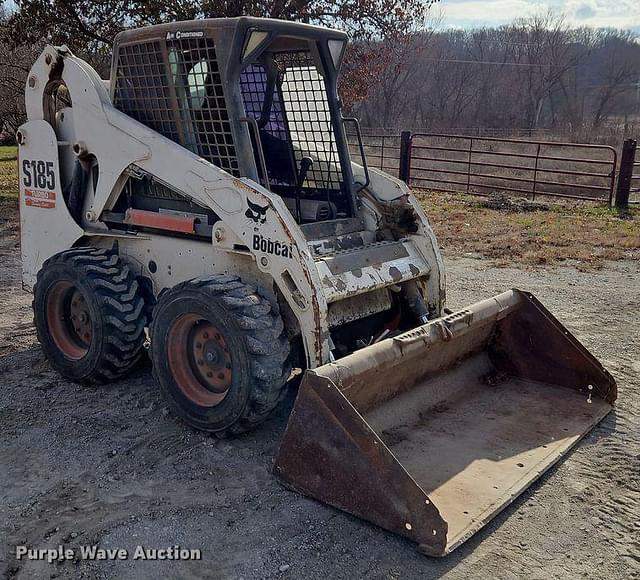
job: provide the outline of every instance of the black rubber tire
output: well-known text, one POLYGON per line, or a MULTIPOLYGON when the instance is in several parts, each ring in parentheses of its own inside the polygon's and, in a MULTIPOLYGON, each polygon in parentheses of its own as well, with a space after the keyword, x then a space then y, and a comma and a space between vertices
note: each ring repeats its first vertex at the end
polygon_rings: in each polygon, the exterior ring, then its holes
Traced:
POLYGON ((37 276, 33 299, 34 321, 41 346, 52 367, 65 377, 76 382, 102 384, 122 378, 136 365, 143 351, 147 318, 143 299, 139 294, 138 283, 129 268, 113 250, 82 247, 61 252, 46 260, 37 276), (47 319, 48 297, 55 285, 69 281, 83 296, 91 319, 92 333, 86 354, 78 359, 70 359, 55 342, 47 319))
POLYGON ((242 282, 239 277, 227 275, 209 275, 181 283, 161 295, 154 311, 150 332, 153 374, 172 410, 192 427, 224 437, 240 434, 251 430, 270 416, 284 396, 291 368, 289 360, 290 346, 284 332, 284 325, 277 304, 271 302, 255 287, 242 282), (196 315, 214 324, 223 336, 232 354, 230 385, 223 400, 213 406, 198 405, 185 394, 178 384, 170 366, 168 346, 172 325, 183 316, 196 315))

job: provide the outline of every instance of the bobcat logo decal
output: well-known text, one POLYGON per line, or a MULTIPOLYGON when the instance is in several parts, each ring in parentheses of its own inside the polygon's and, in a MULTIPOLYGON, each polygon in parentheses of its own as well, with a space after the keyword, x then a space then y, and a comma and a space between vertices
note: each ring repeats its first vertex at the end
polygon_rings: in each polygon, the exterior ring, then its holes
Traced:
POLYGON ((266 213, 269 207, 269 206, 262 207, 254 203, 247 199, 248 207, 247 211, 245 212, 245 216, 251 220, 256 224, 264 224, 266 221, 266 213))

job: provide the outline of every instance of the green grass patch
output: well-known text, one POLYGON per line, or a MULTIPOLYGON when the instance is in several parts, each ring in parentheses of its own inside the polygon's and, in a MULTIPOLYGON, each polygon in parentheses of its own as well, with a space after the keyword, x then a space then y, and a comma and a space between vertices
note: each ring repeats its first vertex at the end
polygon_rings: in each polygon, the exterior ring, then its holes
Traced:
MULTIPOLYGON (((1 150, 10 149, 6 147, 0 147, 0 193, 0 197, 18 197, 18 187, 17 162, 15 158, 10 160, 3 160, 3 153, 1 150)), ((16 148, 11 146, 15 153, 16 148)))
POLYGON ((13 160, 17 159, 17 146, 0 146, 0 161, 9 160, 13 160))

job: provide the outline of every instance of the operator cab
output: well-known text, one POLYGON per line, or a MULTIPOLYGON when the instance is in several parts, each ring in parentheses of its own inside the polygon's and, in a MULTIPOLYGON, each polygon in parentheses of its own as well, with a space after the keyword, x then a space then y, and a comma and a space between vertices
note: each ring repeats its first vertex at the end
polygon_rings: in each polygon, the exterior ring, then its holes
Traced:
MULTIPOLYGON (((281 196, 298 223, 303 224, 356 216, 356 192, 365 185, 354 183, 348 146, 336 88, 338 75, 347 40, 344 33, 314 26, 273 20, 241 17, 233 19, 214 19, 176 23, 123 32, 116 38, 112 75, 112 100, 119 109, 235 176, 248 177, 281 196)), ((157 184, 138 185, 138 198, 158 188, 157 184)), ((148 208, 149 202, 141 199, 140 203, 148 208)))

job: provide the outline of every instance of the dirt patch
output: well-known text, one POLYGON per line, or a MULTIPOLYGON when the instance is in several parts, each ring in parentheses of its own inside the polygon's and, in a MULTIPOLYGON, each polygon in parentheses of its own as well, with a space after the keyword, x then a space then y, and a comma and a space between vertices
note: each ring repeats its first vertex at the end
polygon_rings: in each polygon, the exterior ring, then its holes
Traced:
POLYGON ((528 213, 536 211, 549 211, 550 205, 529 200, 525 198, 514 196, 499 192, 491 194, 477 203, 480 207, 513 213, 528 213))
POLYGON ((444 253, 447 257, 462 256, 485 257, 493 260, 496 265, 521 264, 528 266, 554 265, 573 261, 581 271, 601 268, 607 261, 640 258, 640 210, 633 210, 621 217, 616 210, 587 203, 541 203, 543 209, 530 202, 497 195, 488 199, 459 194, 418 191, 416 195, 425 208, 444 253))
POLYGON ((612 239, 616 258, 638 256, 638 217, 627 223, 603 209, 562 209, 522 214, 477 207, 477 200, 460 196, 421 197, 446 248, 450 308, 456 308, 516 286, 534 292, 614 374, 619 384, 619 406, 570 456, 449 558, 434 560, 420 555, 411 543, 357 519, 282 488, 269 473, 291 404, 291 396, 276 416, 255 433, 224 442, 189 429, 171 415, 145 367, 126 380, 104 387, 84 387, 62 380, 44 360, 31 324, 31 296, 21 290, 17 234, 17 200, 0 196, 0 558, 0 572, 10 578, 203 578, 419 578, 619 578, 640 577, 637 525, 640 502, 640 341, 637 317, 640 307, 637 284, 640 268, 637 261, 606 262, 598 253, 599 240, 612 239), (203 562, 83 562, 52 565, 41 562, 15 562, 14 551, 17 544, 45 547, 97 544, 106 548, 163 547, 175 545, 203 550, 203 562), (581 272, 572 267, 521 269, 494 266, 511 260, 529 265, 578 259, 582 268, 602 267, 600 271, 581 272), (492 260, 452 258, 465 253, 489 256, 492 260))
POLYGON ((640 575, 636 521, 640 504, 640 383, 637 279, 640 273, 638 263, 616 262, 597 272, 583 273, 569 267, 531 271, 493 267, 485 260, 464 259, 448 260, 449 306, 455 308, 515 286, 533 291, 613 372, 619 383, 619 406, 568 458, 536 484, 485 529, 446 559, 430 559, 419 554, 411 543, 357 519, 284 489, 269 473, 285 425, 291 398, 275 417, 254 434, 223 442, 187 428, 170 414, 145 367, 126 380, 103 387, 85 387, 62 380, 45 362, 30 325, 30 296, 20 291, 18 255, 0 255, 1 341, 9 355, 0 357, 0 569, 11 578, 57 577, 64 578, 277 578, 472 578, 559 577, 628 578, 640 575), (72 547, 95 543, 108 548, 162 547, 176 545, 203 550, 203 562, 80 561, 58 565, 39 562, 17 562, 12 554, 16 543, 48 548, 62 544, 72 547))
POLYGON ((19 245, 18 239, 19 237, 19 220, 18 201, 17 197, 0 197, 0 254, 5 255, 14 255, 19 245))

